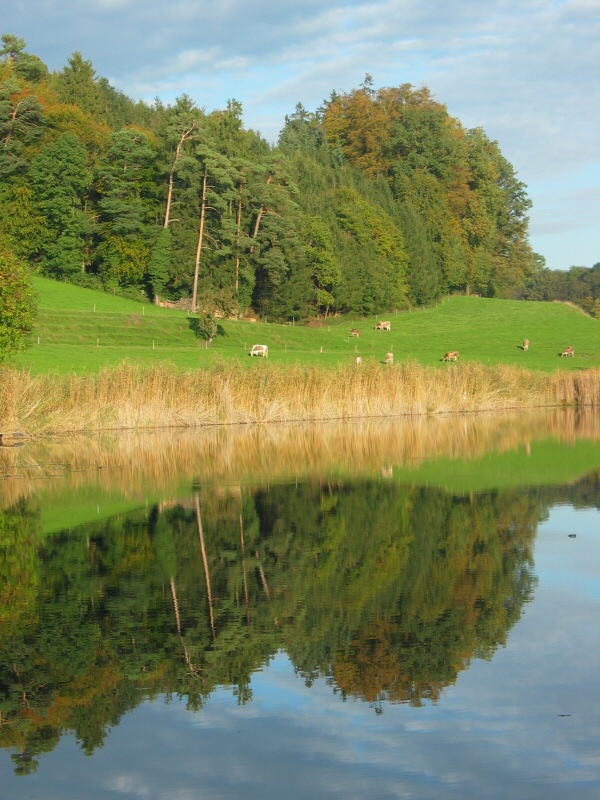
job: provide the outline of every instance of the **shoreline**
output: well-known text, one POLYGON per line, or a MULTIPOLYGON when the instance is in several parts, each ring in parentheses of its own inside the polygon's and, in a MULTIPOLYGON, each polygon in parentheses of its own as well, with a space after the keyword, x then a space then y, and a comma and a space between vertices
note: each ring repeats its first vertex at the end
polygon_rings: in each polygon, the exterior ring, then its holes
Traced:
POLYGON ((28 438, 105 431, 235 426, 253 424, 319 422, 394 418, 564 407, 600 407, 600 369, 539 372, 504 365, 488 366, 474 362, 448 365, 448 369, 407 362, 393 366, 374 364, 333 369, 320 367, 257 365, 256 369, 246 370, 234 362, 224 362, 208 369, 182 373, 167 365, 145 368, 125 364, 93 374, 39 375, 4 366, 0 373, 0 433, 7 434, 19 432, 28 438))

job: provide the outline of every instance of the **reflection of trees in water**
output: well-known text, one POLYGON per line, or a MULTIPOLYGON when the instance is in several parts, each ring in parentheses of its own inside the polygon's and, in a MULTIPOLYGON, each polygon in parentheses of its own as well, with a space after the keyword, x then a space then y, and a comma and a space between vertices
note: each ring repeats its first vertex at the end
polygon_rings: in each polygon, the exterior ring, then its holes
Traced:
MULTIPOLYGON (((359 484, 319 483, 278 486, 258 491, 231 489, 202 493, 183 502, 156 507, 36 540, 39 513, 24 506, 0 513, 2 588, 0 592, 0 745, 14 749, 17 772, 25 773, 37 768, 36 756, 54 747, 63 731, 73 732, 84 751, 91 754, 127 710, 159 694, 184 697, 191 709, 199 709, 216 686, 231 686, 240 703, 250 700, 250 675, 282 648, 308 683, 324 675, 342 695, 358 697, 379 707, 382 700, 417 703, 436 699, 473 657, 490 658, 518 618, 534 586, 531 549, 536 528, 550 504, 567 493, 563 489, 499 492, 457 498, 440 491, 373 481, 359 484)), ((568 490, 568 496, 585 500, 599 479, 596 474, 568 490)))
POLYGON ((490 657, 521 613, 523 602, 530 596, 533 584, 531 545, 541 511, 540 504, 519 493, 485 494, 472 499, 451 497, 437 490, 416 489, 384 496, 374 486, 368 487, 365 519, 351 498, 340 497, 336 511, 346 522, 353 521, 356 525, 344 525, 343 549, 353 537, 352 554, 360 553, 360 559, 340 558, 341 549, 334 547, 320 552, 310 583, 315 602, 309 602, 303 618, 290 631, 294 639, 287 648, 294 662, 311 677, 315 662, 325 671, 329 664, 340 691, 374 702, 379 699, 420 703, 423 698, 437 699, 442 687, 454 681, 459 670, 465 667, 472 657, 490 657), (296 642, 311 642, 311 652, 305 656, 294 649, 296 642), (319 595, 327 600, 321 605, 315 601, 319 595), (327 602, 334 613, 323 613, 327 602))

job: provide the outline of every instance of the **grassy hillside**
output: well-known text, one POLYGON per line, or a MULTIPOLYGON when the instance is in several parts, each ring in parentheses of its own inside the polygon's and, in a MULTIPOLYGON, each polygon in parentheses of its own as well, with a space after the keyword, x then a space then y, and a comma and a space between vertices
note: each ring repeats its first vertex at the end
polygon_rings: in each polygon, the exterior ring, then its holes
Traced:
POLYGON ((255 342, 269 345, 269 362, 283 364, 296 362, 322 365, 351 364, 357 352, 366 361, 384 361, 386 353, 393 350, 396 362, 410 359, 425 365, 437 364, 446 369, 453 367, 439 361, 447 350, 458 349, 462 361, 477 361, 486 364, 512 364, 548 371, 558 368, 577 369, 600 365, 600 323, 569 305, 463 297, 451 298, 434 308, 391 315, 392 332, 375 331, 376 318, 357 321, 336 318, 321 327, 221 321, 218 334, 208 349, 195 335, 186 312, 169 310, 38 277, 33 280, 39 295, 39 311, 30 349, 20 356, 17 363, 35 373, 96 371, 105 365, 116 365, 125 360, 145 364, 167 361, 184 370, 209 365, 216 357, 235 358, 248 365, 261 359, 251 359, 248 352, 255 342), (559 353, 566 346, 575 346, 575 358, 559 358, 559 353), (349 337, 349 327, 359 327, 360 339, 349 337), (524 337, 531 341, 528 353, 520 348, 524 337))

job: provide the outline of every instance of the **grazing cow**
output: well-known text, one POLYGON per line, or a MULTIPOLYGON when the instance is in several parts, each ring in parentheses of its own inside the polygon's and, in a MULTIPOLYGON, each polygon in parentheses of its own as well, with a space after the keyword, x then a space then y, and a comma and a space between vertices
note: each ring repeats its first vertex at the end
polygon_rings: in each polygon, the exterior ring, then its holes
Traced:
POLYGON ((566 347, 561 354, 561 357, 574 357, 574 347, 569 346, 571 347, 566 347))
POLYGON ((353 337, 359 338, 360 336, 360 330, 355 328, 351 329, 350 330, 350 335, 353 337))
POLYGON ((385 361, 386 364, 390 364, 393 365, 394 361, 394 354, 391 352, 386 354, 385 361))
POLYGON ((442 360, 442 361, 446 362, 455 361, 453 362, 458 362, 459 358, 459 352, 457 351, 448 351, 444 356, 442 360))
POLYGON ((528 350, 529 346, 529 340, 527 339, 525 339, 523 343, 523 350, 526 351, 528 350))
POLYGON ((391 322, 389 321, 381 321, 375 326, 375 330, 384 330, 391 331, 391 322))
POLYGON ((356 366, 360 366, 362 363, 362 357, 360 356, 356 356, 355 358, 355 362, 356 366))
POLYGON ((251 351, 251 356, 260 356, 268 358, 268 346, 260 344, 254 344, 251 351))

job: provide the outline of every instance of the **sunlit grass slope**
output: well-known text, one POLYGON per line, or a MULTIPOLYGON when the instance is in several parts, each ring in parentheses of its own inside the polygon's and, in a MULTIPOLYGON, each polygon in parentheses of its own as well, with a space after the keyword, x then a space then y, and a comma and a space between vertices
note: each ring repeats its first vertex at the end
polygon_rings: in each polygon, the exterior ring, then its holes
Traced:
POLYGON ((29 350, 20 355, 17 363, 34 373, 96 371, 102 367, 126 361, 148 365, 167 361, 184 370, 211 365, 215 358, 238 359, 243 365, 258 361, 248 356, 253 343, 269 345, 269 364, 301 363, 328 366, 351 363, 357 353, 366 361, 384 362, 386 353, 393 351, 396 363, 407 360, 453 368, 440 360, 447 350, 459 350, 461 362, 475 361, 487 364, 509 364, 547 371, 558 368, 577 369, 600 365, 600 323, 567 304, 522 302, 466 297, 451 298, 433 308, 385 317, 391 320, 391 332, 375 331, 376 318, 357 321, 337 318, 320 327, 282 325, 221 320, 218 334, 208 349, 195 335, 186 312, 169 310, 38 277, 34 279, 39 298, 39 311, 29 350), (559 358, 559 354, 567 345, 575 348, 575 358, 559 358), (351 338, 349 327, 359 327, 361 338, 351 338), (528 353, 520 348, 525 337, 531 341, 528 353))

